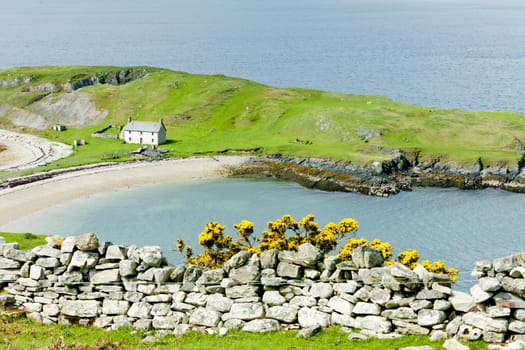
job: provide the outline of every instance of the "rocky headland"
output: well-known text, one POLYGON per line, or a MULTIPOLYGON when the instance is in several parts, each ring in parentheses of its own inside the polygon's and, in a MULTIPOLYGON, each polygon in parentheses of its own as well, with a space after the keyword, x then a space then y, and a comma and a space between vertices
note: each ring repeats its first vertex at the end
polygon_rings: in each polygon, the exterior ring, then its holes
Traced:
POLYGON ((329 160, 314 158, 298 158, 280 155, 268 156, 255 158, 250 162, 245 163, 231 172, 235 175, 252 176, 265 176, 294 181, 306 187, 330 191, 354 192, 377 196, 387 196, 404 191, 409 191, 414 187, 453 187, 464 189, 498 188, 514 192, 525 193, 525 155, 514 167, 500 166, 484 167, 481 162, 468 166, 463 166, 437 159, 430 161, 422 162, 418 160, 417 154, 409 155, 398 153, 390 161, 377 162, 364 166, 347 161, 334 162, 329 160))

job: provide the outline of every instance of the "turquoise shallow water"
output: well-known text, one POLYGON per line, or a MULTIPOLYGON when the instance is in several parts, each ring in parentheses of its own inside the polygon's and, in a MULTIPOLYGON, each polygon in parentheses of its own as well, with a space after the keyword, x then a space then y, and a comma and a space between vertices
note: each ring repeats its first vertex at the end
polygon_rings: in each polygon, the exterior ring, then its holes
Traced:
POLYGON ((171 251, 177 238, 183 238, 198 248, 197 237, 207 222, 214 220, 226 225, 229 233, 234 234, 233 224, 245 219, 255 222, 256 233, 264 230, 267 222, 288 213, 298 219, 309 213, 315 214, 320 226, 347 216, 359 220, 360 226, 357 236, 369 239, 377 238, 391 242, 397 253, 408 248, 417 249, 423 258, 434 260, 443 259, 446 264, 460 269, 459 288, 465 289, 474 283, 469 275, 476 260, 491 259, 525 250, 525 195, 495 190, 470 191, 422 188, 385 199, 356 194, 326 192, 304 188, 294 183, 268 180, 240 179, 219 179, 147 186, 94 195, 88 198, 44 210, 0 228, 6 231, 75 235, 86 232, 95 232, 104 240, 120 244, 161 245, 171 263, 181 263, 181 256, 171 251))

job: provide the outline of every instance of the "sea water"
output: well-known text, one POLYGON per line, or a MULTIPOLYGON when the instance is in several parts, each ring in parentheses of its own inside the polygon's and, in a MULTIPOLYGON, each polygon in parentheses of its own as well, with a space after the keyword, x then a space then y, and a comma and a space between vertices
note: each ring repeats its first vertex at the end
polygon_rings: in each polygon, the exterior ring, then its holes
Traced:
POLYGON ((277 86, 311 88, 361 94, 380 94, 399 101, 423 105, 479 110, 510 110, 525 114, 525 2, 521 0, 236 0, 98 0, 82 1, 60 0, 17 0, 2 2, 0 9, 0 67, 31 65, 150 65, 198 73, 227 75, 246 78, 277 86))
POLYGON ((182 256, 174 251, 178 237, 184 240, 199 252, 198 235, 209 221, 217 221, 227 227, 226 232, 235 237, 234 224, 246 219, 254 222, 256 235, 267 229, 266 223, 288 213, 298 220, 311 212, 322 227, 330 221, 337 222, 344 217, 353 217, 360 223, 356 236, 370 240, 377 238, 392 243, 395 256, 405 249, 418 249, 422 259, 443 260, 446 265, 460 269, 458 286, 465 289, 475 283, 470 274, 475 261, 500 257, 524 250, 525 246, 525 199, 525 195, 496 190, 465 191, 456 189, 418 188, 411 192, 404 192, 388 198, 381 198, 349 193, 337 193, 308 189, 291 182, 247 179, 216 179, 169 184, 150 185, 98 194, 66 204, 43 210, 1 227, 0 231, 29 232, 64 235, 76 235, 87 232, 95 232, 102 240, 124 245, 160 245, 171 263, 176 264, 182 262, 182 256))

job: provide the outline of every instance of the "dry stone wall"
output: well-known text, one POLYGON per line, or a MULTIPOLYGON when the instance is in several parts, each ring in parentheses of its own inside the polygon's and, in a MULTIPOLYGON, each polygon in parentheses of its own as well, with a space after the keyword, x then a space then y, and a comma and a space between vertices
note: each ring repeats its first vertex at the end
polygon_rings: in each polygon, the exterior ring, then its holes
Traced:
POLYGON ((426 334, 435 339, 453 337, 471 340, 482 339, 488 342, 525 341, 525 252, 496 260, 477 262, 473 273, 479 280, 468 293, 453 290, 448 276, 428 272, 420 266, 413 271, 398 263, 384 267, 379 252, 367 247, 355 248, 351 262, 341 262, 335 257, 325 257, 311 244, 302 244, 297 252, 271 250, 263 252, 260 256, 244 251, 233 256, 223 268, 208 270, 192 265, 169 266, 159 246, 129 247, 100 242, 93 233, 75 237, 67 237, 62 242, 50 239, 48 244, 26 252, 19 250, 17 244, 0 242, 0 280, 8 294, 0 295, 0 303, 5 308, 23 309, 29 318, 46 323, 81 324, 110 329, 126 326, 182 334, 192 329, 221 330, 237 328, 250 332, 265 332, 283 329, 301 329, 305 331, 336 325, 361 329, 361 333, 376 336, 402 334, 426 334))

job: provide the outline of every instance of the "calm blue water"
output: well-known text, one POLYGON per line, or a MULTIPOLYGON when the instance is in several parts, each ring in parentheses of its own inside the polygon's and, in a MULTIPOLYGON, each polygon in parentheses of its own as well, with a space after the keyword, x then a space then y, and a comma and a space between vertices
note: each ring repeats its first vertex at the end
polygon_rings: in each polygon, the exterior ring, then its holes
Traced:
POLYGON ((396 254, 403 250, 413 248, 419 251, 423 259, 443 259, 446 264, 460 269, 459 289, 469 287, 474 283, 469 275, 475 261, 505 256, 525 248, 525 234, 524 195, 495 190, 467 191, 452 189, 419 189, 386 199, 346 193, 333 193, 307 189, 293 183, 264 180, 236 179, 215 180, 147 186, 94 195, 87 199, 50 208, 0 228, 0 230, 20 232, 38 232, 50 234, 75 235, 86 232, 95 232, 104 240, 120 244, 160 245, 172 263, 182 262, 181 256, 170 251, 179 237, 187 240, 194 248, 198 247, 197 237, 208 221, 215 220, 227 226, 230 234, 235 235, 232 225, 244 219, 254 221, 258 234, 266 228, 266 222, 288 213, 298 219, 310 213, 314 214, 322 227, 331 220, 337 222, 344 217, 353 217, 361 223, 357 236, 369 239, 378 238, 392 243, 396 254))
POLYGON ((17 0, 2 2, 0 9, 0 67, 27 65, 151 65, 198 73, 214 73, 242 77, 277 86, 313 88, 361 94, 381 94, 400 101, 425 105, 480 110, 511 110, 525 114, 525 2, 521 0, 201 0, 96 0, 82 1, 60 0, 17 0))

